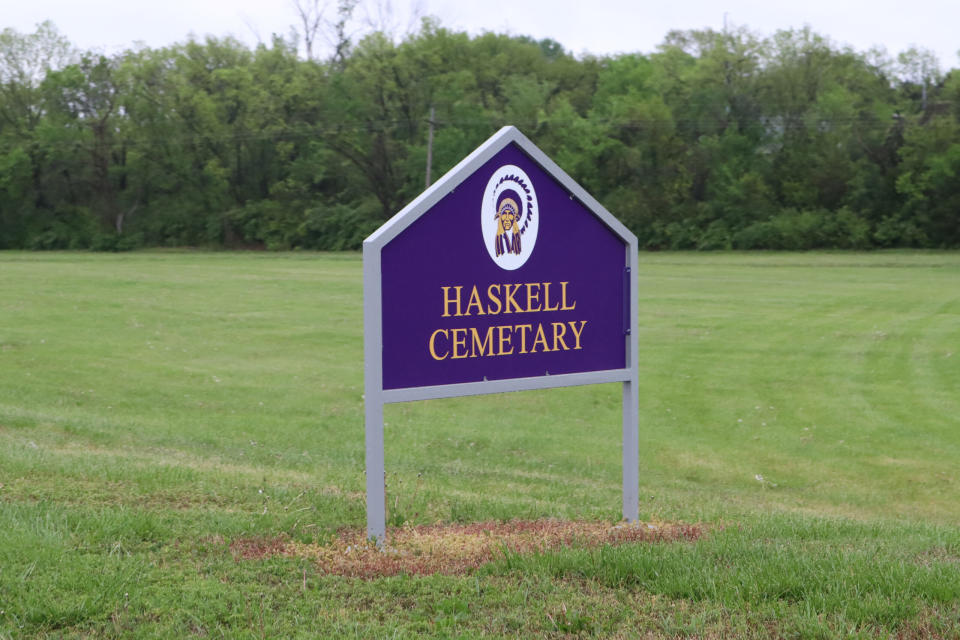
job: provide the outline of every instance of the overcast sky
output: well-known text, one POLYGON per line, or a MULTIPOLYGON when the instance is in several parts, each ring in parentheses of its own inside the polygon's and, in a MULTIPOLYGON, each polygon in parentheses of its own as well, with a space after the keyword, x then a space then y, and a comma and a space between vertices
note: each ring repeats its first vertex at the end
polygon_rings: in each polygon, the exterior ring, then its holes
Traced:
MULTIPOLYGON (((960 0, 723 0, 670 0, 658 2, 618 0, 393 0, 393 24, 401 32, 406 28, 413 5, 420 5, 419 13, 437 17, 443 26, 476 34, 488 31, 555 39, 574 53, 652 52, 671 29, 723 28, 725 19, 730 26, 745 26, 766 36, 780 29, 808 26, 837 43, 863 51, 875 45, 885 46, 892 56, 914 44, 936 52, 943 69, 960 67, 960 0)), ((37 23, 49 18, 77 46, 111 53, 141 42, 153 48, 183 41, 190 35, 232 35, 248 43, 269 42, 272 33, 288 34, 297 17, 291 0, 166 0, 146 2, 139 0, 0 0, 0 28, 11 27, 21 32, 31 32, 37 23)), ((382 5, 389 0, 366 0, 367 6, 382 5)), ((334 7, 337 0, 327 0, 334 7)))

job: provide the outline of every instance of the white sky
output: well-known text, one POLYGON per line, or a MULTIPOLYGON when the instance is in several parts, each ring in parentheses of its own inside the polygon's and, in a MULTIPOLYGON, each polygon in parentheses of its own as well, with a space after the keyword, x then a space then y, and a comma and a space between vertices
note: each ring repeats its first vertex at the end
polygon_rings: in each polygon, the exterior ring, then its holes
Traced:
MULTIPOLYGON (((875 45, 884 45, 892 56, 914 44, 935 51, 944 70, 960 67, 960 0, 772 0, 671 0, 656 2, 633 0, 394 0, 394 23, 403 31, 415 2, 421 13, 438 17, 442 26, 475 34, 488 31, 555 39, 574 53, 652 52, 670 29, 723 28, 725 16, 730 26, 745 26, 765 36, 778 30, 810 25, 815 31, 861 52, 875 45)), ((288 34, 297 17, 291 0, 0 0, 0 29, 11 27, 21 32, 32 32, 36 24, 48 18, 78 47, 111 53, 140 42, 155 48, 185 40, 189 34, 232 35, 252 45, 260 39, 269 43, 271 33, 288 34)), ((382 5, 390 0, 364 0, 367 6, 382 5)), ((325 0, 333 8, 338 0, 325 0)))

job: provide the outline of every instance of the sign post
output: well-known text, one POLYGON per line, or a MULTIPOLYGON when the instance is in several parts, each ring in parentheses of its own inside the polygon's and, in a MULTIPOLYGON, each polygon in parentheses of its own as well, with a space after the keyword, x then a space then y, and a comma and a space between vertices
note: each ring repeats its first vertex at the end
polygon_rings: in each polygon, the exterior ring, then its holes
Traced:
POLYGON ((611 382, 622 382, 623 452, 623 518, 636 522, 639 513, 638 338, 637 238, 517 129, 504 127, 363 242, 367 534, 381 542, 386 532, 383 409, 387 403, 611 382))

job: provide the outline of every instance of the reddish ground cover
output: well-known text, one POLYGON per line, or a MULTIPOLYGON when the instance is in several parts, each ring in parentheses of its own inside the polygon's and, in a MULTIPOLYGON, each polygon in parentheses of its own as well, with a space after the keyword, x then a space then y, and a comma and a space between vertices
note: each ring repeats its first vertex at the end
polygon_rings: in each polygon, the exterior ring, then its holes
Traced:
POLYGON ((616 524, 601 522, 573 522, 554 520, 488 522, 469 524, 444 524, 390 528, 382 550, 365 539, 365 531, 355 529, 343 531, 329 544, 304 544, 282 538, 251 538, 235 540, 229 547, 236 559, 253 559, 276 555, 313 558, 323 573, 367 578, 401 574, 463 574, 503 556, 504 552, 523 554, 569 548, 581 548, 632 543, 655 543, 696 540, 705 533, 701 525, 656 523, 616 524))

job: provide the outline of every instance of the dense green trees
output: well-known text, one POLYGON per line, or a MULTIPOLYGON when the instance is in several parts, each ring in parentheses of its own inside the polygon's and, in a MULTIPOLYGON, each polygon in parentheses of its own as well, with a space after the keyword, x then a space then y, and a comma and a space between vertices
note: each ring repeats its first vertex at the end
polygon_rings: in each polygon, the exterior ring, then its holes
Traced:
POLYGON ((0 248, 121 248, 164 245, 349 249, 424 188, 430 112, 434 110, 433 177, 439 176, 504 123, 518 126, 636 232, 645 248, 780 248, 960 247, 960 70, 944 74, 930 53, 911 49, 897 57, 850 51, 805 28, 762 37, 745 30, 671 32, 654 54, 574 58, 555 42, 487 33, 473 38, 426 20, 419 32, 396 42, 379 32, 336 44, 336 55, 325 61, 299 58, 294 44, 280 38, 252 50, 234 39, 210 39, 107 56, 75 51, 48 22, 31 34, 0 32, 0 248))

